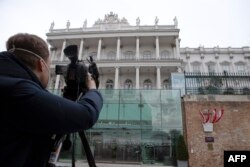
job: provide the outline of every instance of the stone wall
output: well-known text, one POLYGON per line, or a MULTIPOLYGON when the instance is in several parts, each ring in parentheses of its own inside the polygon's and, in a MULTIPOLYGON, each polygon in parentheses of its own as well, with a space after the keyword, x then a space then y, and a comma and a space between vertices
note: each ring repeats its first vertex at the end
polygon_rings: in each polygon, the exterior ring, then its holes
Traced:
POLYGON ((188 95, 183 98, 183 106, 184 126, 185 124, 184 130, 187 140, 188 149, 189 153, 189 167, 223 167, 224 161, 224 150, 250 150, 250 97, 246 96, 242 96, 218 95, 214 96, 210 95, 196 95, 192 96, 188 95), (199 114, 199 110, 210 109, 214 108, 218 109, 223 108, 224 110, 224 114, 220 121, 213 125, 213 132, 204 132, 203 128, 201 115, 199 114), (213 137, 215 142, 205 142, 205 137, 213 137))

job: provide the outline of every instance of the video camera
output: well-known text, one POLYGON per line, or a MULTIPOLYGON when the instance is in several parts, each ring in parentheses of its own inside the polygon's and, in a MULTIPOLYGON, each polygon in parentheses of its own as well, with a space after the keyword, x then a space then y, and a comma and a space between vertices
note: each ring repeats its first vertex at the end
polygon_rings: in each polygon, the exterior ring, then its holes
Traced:
POLYGON ((69 58, 70 62, 71 63, 66 66, 62 65, 56 65, 55 69, 55 73, 58 75, 63 75, 66 85, 63 90, 63 97, 75 101, 81 92, 85 93, 88 89, 87 84, 88 76, 88 72, 90 73, 96 84, 97 89, 99 86, 99 74, 96 63, 93 60, 92 56, 91 55, 87 61, 89 62, 89 66, 87 67, 82 60, 78 60, 78 49, 77 45, 68 45, 64 50, 64 54, 69 58))

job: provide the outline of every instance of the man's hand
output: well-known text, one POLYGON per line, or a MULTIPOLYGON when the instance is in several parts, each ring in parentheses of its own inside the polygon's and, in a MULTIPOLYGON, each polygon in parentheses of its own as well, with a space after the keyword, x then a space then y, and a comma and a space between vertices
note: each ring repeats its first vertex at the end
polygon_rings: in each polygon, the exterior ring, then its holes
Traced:
POLYGON ((87 84, 89 90, 92 89, 96 89, 96 85, 95 81, 92 77, 90 73, 88 73, 88 77, 87 84))

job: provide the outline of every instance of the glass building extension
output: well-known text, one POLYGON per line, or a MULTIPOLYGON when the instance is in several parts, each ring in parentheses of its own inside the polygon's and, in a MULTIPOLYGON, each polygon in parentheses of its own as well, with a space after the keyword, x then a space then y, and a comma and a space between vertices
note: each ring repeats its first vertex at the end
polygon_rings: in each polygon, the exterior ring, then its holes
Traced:
MULTIPOLYGON (((180 91, 178 90, 114 90, 100 90, 104 99, 104 104, 97 123, 94 127, 86 132, 86 134, 96 162, 109 162, 140 163, 169 163, 170 166, 174 161, 175 157, 175 138, 177 134, 182 133, 182 117, 180 91)), ((84 151, 79 136, 77 136, 76 145, 76 157, 80 159, 84 158, 84 151)), ((64 156, 68 154, 61 155, 65 158, 71 156, 64 156)))

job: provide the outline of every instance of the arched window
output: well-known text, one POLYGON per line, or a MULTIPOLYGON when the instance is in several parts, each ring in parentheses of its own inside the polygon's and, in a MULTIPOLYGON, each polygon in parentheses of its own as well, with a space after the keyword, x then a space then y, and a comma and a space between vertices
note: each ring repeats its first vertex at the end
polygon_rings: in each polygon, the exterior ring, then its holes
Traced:
POLYGON ((109 79, 108 79, 106 83, 106 89, 113 89, 114 85, 113 80, 109 79))
POLYGON ((211 73, 217 72, 216 71, 216 63, 214 62, 208 62, 207 64, 206 62, 208 72, 211 73))
POLYGON ((151 51, 145 51, 144 50, 142 59, 152 59, 152 55, 151 51))
POLYGON ((152 89, 152 83, 150 79, 146 79, 143 84, 143 88, 146 89, 152 89))
POLYGON ((193 72, 200 73, 198 72, 202 72, 201 69, 201 63, 197 61, 191 63, 193 72))
POLYGON ((245 69, 245 63, 240 61, 240 62, 235 63, 236 71, 237 72, 242 73, 246 72, 245 69))
POLYGON ((230 72, 230 62, 225 61, 221 63, 220 63, 222 71, 223 72, 230 72))
POLYGON ((132 81, 129 79, 127 79, 124 84, 124 89, 132 89, 133 87, 132 81))
POLYGON ((162 84, 163 89, 171 89, 171 80, 169 79, 165 79, 163 82, 163 86, 162 84))
POLYGON ((166 50, 165 50, 161 52, 161 59, 167 59, 171 58, 170 52, 166 50))

